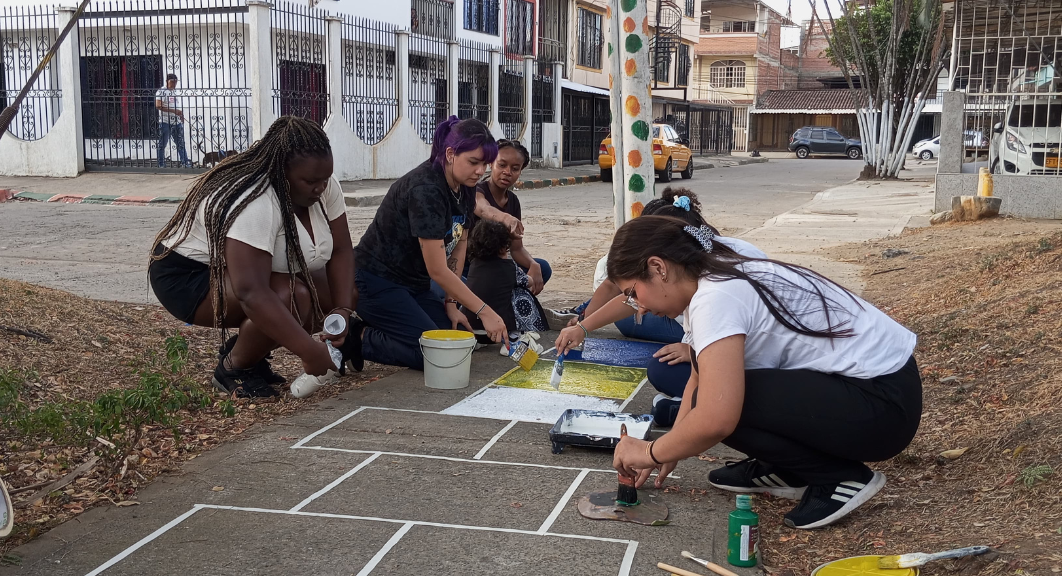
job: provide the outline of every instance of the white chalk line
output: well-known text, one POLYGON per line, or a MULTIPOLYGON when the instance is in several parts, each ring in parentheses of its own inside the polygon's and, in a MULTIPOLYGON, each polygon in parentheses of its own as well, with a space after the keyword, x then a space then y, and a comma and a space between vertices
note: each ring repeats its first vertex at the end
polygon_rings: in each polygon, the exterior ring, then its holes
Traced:
POLYGON ((201 505, 195 505, 192 509, 179 516, 127 548, 85 576, 96 576, 124 559, 134 552, 156 539, 191 516, 204 507, 201 505))
POLYGON ((299 448, 309 441, 315 438, 319 435, 331 429, 364 410, 368 407, 363 406, 356 409, 332 423, 322 428, 302 439, 290 448, 299 448))
POLYGON ((341 476, 317 492, 313 494, 292 508, 291 511, 299 511, 319 497, 324 495, 368 465, 378 458, 382 454, 379 452, 375 452, 352 469, 341 476))
POLYGON ((386 555, 402 538, 415 524, 411 522, 407 522, 399 529, 369 561, 356 576, 368 576, 383 559, 386 555))
POLYGON ((647 378, 643 378, 635 389, 620 406, 618 410, 619 412, 623 412, 629 403, 635 398, 642 388, 647 382, 647 378))
POLYGON ((515 419, 511 421, 488 442, 477 454, 473 456, 473 460, 480 460, 493 445, 505 434, 517 424, 520 421, 515 419))
POLYGON ((536 534, 542 535, 547 533, 549 529, 557 519, 567 505, 570 500, 589 472, 589 469, 583 469, 577 476, 547 518, 540 527, 536 534))
POLYGON ((629 576, 632 568, 634 559, 639 543, 636 541, 632 541, 628 544, 619 572, 619 576, 629 576))
POLYGON ((410 524, 416 526, 505 533, 535 536, 555 537, 612 543, 628 544, 635 541, 631 540, 584 535, 547 532, 543 534, 533 530, 453 524, 425 521, 339 514, 298 511, 219 505, 196 505, 203 509, 210 509, 284 515, 361 521, 380 522, 395 524, 410 524))
MULTIPOLYGON (((576 471, 587 470, 593 473, 602 473, 617 474, 616 469, 590 469, 585 467, 552 465, 532 463, 498 461, 486 460, 477 460, 455 457, 397 452, 351 449, 317 446, 303 446, 299 449, 329 451, 357 454, 373 454, 378 453, 383 456, 389 456, 440 460, 457 462, 491 464, 498 465, 528 467, 559 470, 572 470, 576 471)), ((673 474, 667 477, 674 479, 682 479, 678 476, 673 474)), ((657 476, 654 472, 651 476, 657 476)))

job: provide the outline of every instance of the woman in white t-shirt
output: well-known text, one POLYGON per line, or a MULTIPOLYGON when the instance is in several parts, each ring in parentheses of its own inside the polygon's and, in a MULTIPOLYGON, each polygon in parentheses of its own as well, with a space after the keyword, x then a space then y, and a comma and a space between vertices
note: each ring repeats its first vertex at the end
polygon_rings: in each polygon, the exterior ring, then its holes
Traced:
POLYGON ((683 313, 692 332, 693 368, 673 430, 650 443, 625 437, 616 448, 614 463, 619 473, 643 483, 652 470, 659 467, 658 488, 678 462, 722 443, 749 456, 709 473, 710 484, 734 492, 762 492, 801 500, 784 518, 789 527, 809 529, 825 526, 843 517, 880 491, 886 478, 863 464, 892 458, 908 446, 918 428, 922 407, 920 378, 913 354, 917 337, 876 308, 831 281, 807 269, 777 261, 749 259, 716 240, 708 228, 696 228, 679 219, 646 215, 625 224, 617 233, 609 253, 608 275, 639 311, 675 317, 683 313))
MULTIPOLYGON (((163 306, 177 318, 192 325, 239 329, 239 334, 223 343, 212 383, 221 390, 244 397, 278 396, 271 385, 285 382, 269 366, 267 356, 279 345, 299 356, 307 373, 320 376, 334 366, 325 343, 310 336, 329 313, 341 314, 349 321, 358 300, 354 280, 354 255, 341 187, 333 175, 333 160, 328 139, 321 127, 307 119, 288 116, 276 120, 262 139, 242 153, 226 158, 197 180, 171 220, 155 238, 148 275, 154 292, 163 306)), ((330 337, 356 370, 362 368, 357 332, 330 337)))

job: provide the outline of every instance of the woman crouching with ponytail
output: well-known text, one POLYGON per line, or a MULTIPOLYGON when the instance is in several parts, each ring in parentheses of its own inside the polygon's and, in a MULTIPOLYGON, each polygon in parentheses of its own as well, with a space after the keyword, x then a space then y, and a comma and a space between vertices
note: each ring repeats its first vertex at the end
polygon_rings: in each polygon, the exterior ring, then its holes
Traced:
MULTIPOLYGON (((285 381, 272 370, 266 358, 279 345, 300 357, 307 374, 322 375, 334 367, 325 343, 311 337, 329 310, 349 319, 357 301, 354 279, 354 255, 341 187, 333 176, 333 161, 329 141, 321 128, 310 120, 288 116, 275 121, 263 138, 244 152, 227 158, 197 180, 176 212, 154 241, 148 277, 159 301, 174 317, 193 325, 240 330, 223 345, 212 383, 219 389, 243 397, 265 397, 279 395, 271 386, 285 381)), ((340 348, 347 339, 346 332, 329 338, 340 348)))
POLYGON ((793 528, 814 529, 839 520, 874 496, 885 485, 885 476, 863 464, 893 458, 909 445, 917 430, 922 412, 921 381, 913 354, 916 336, 870 304, 811 270, 777 261, 746 258, 714 239, 708 227, 696 228, 679 219, 645 215, 625 224, 617 233, 608 255, 608 277, 641 312, 673 317, 685 314, 692 332, 693 367, 673 429, 652 443, 624 437, 615 451, 614 468, 640 486, 654 469, 661 469, 655 485, 659 488, 678 461, 701 453, 720 442, 749 456, 709 473, 709 482, 717 488, 742 493, 764 493, 801 500, 785 517, 785 524, 793 528))

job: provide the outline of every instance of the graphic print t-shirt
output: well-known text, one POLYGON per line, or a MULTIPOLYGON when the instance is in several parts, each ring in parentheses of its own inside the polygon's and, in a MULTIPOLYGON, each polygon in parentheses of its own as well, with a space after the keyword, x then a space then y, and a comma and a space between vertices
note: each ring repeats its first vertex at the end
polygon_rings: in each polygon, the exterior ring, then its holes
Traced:
MULTIPOLYGON (((156 92, 155 96, 156 100, 162 100, 164 107, 171 109, 179 109, 178 102, 178 98, 175 90, 171 90, 167 88, 162 88, 156 92)), ((177 124, 181 122, 178 116, 173 113, 159 110, 159 118, 160 122, 172 124, 177 124)))
POLYGON ((417 291, 427 291, 430 286, 430 279, 420 248, 419 239, 444 241, 448 258, 466 232, 467 217, 474 210, 475 194, 473 188, 461 186, 456 195, 450 189, 445 177, 429 163, 425 162, 392 184, 373 220, 356 249, 356 260, 358 268, 417 291))

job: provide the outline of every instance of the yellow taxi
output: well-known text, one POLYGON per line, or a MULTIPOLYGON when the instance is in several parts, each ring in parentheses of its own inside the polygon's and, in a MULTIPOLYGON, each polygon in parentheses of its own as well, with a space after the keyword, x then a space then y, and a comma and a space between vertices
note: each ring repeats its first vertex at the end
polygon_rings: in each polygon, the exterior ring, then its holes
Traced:
MULTIPOLYGON (((674 170, 679 170, 684 179, 692 178, 693 172, 693 155, 687 144, 686 140, 677 133, 673 127, 667 124, 654 124, 652 145, 654 168, 658 177, 661 182, 671 182, 674 170)), ((612 180, 612 169, 615 162, 615 151, 611 143, 611 134, 600 143, 598 163, 601 171, 601 181, 608 182, 612 180)))

